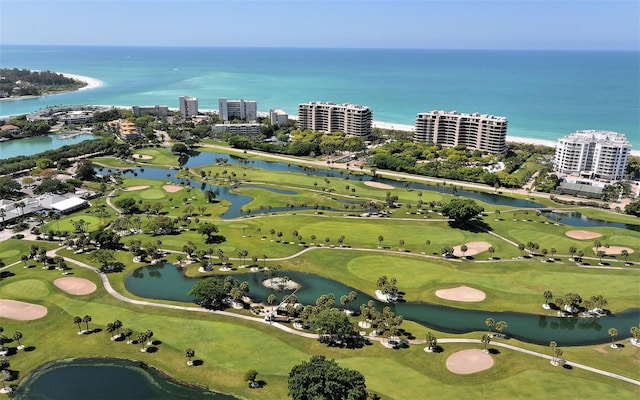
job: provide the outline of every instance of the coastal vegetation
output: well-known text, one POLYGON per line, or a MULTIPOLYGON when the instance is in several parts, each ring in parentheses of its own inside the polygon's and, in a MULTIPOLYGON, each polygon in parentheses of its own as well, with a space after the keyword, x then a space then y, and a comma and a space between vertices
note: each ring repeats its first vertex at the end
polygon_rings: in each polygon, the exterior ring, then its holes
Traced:
POLYGON ((6 97, 35 96, 75 90, 86 86, 86 83, 70 78, 66 77, 62 74, 50 71, 35 71, 15 68, 11 69, 7 68, 0 68, 0 92, 4 92, 6 97))

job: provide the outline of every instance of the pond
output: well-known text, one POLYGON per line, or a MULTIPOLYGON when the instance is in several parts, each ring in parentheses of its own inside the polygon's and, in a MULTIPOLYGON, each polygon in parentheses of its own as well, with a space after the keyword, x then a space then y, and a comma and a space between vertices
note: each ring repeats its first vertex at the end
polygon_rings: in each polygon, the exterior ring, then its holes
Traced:
MULTIPOLYGON (((503 320, 508 323, 507 334, 522 341, 545 345, 554 340, 563 346, 595 344, 607 342, 610 338, 607 332, 608 328, 616 328, 622 335, 640 321, 640 309, 633 309, 602 318, 562 318, 511 312, 493 312, 477 310, 467 310, 419 302, 408 302, 389 305, 397 314, 431 328, 450 333, 463 333, 475 331, 486 331, 485 320, 490 317, 497 321, 503 320)), ((126 289, 135 295, 146 298, 190 302, 194 301, 187 294, 198 278, 186 278, 181 269, 171 264, 157 266, 144 267, 130 273, 125 279, 126 289)), ((323 294, 334 293, 338 307, 340 297, 354 290, 358 295, 356 302, 351 307, 355 309, 373 298, 369 295, 355 290, 339 282, 313 274, 290 271, 280 271, 279 276, 286 276, 302 285, 296 293, 299 302, 306 304, 315 304, 316 299, 323 294)), ((248 282, 250 286, 249 296, 258 301, 265 301, 267 296, 273 292, 264 287, 261 283, 265 276, 264 272, 233 274, 235 280, 248 282)), ((276 292, 279 300, 289 292, 276 292)), ((375 301, 380 309, 386 304, 375 301)), ((425 332, 412 332, 419 337, 425 332)))
MULTIPOLYGON (((459 197, 466 197, 494 205, 516 208, 522 208, 545 209, 543 205, 532 201, 512 198, 493 193, 480 192, 462 189, 455 189, 455 195, 459 197)), ((191 180, 190 185, 203 191, 210 187, 218 197, 230 202, 232 206, 220 217, 225 218, 236 218, 244 215, 241 211, 252 199, 251 197, 230 192, 234 187, 224 186, 217 186, 191 180)), ((249 160, 249 166, 272 171, 288 171, 325 177, 338 177, 347 178, 346 174, 340 175, 337 171, 303 167, 282 162, 275 162, 255 160, 249 160)), ((594 227, 606 226, 640 231, 640 225, 606 221, 590 218, 578 213, 561 213, 561 223, 569 226, 594 227)), ((185 180, 176 177, 177 170, 171 170, 156 168, 136 168, 123 170, 123 176, 165 180, 169 180, 175 183, 179 183, 185 180)), ((189 159, 185 166, 193 167, 213 164, 217 158, 226 158, 229 164, 244 164, 246 160, 228 154, 203 152, 189 159)), ((423 190, 452 195, 453 190, 451 186, 433 186, 422 183, 410 182, 407 187, 412 190, 423 190)), ((399 188, 404 188, 404 182, 378 177, 373 178, 368 175, 352 175, 350 179, 379 182, 399 188)), ((250 184, 242 186, 285 194, 292 194, 296 192, 250 184)), ((309 208, 308 207, 274 207, 271 212, 294 211, 309 208)), ((556 214, 550 211, 542 212, 551 222, 556 222, 556 214)), ((320 207, 321 211, 331 209, 320 207)))
POLYGON ((0 159, 6 159, 18 156, 28 156, 59 148, 66 145, 71 145, 95 138, 92 134, 61 134, 59 135, 50 135, 33 138, 18 139, 0 142, 0 159))
POLYGON ((14 392, 13 397, 17 399, 36 399, 63 400, 83 398, 95 400, 129 399, 146 400, 200 399, 223 400, 237 399, 236 397, 212 392, 204 388, 179 384, 155 369, 143 363, 119 359, 97 358, 61 360, 48 364, 26 377, 14 392))

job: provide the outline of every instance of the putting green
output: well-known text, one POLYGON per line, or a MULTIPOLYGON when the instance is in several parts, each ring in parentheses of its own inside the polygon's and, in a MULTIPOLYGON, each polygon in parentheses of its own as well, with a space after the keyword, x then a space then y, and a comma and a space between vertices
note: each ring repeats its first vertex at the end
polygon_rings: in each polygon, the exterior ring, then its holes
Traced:
POLYGON ((150 200, 157 200, 162 199, 166 197, 166 193, 162 190, 157 188, 151 188, 142 191, 139 193, 139 197, 143 199, 150 200))
MULTIPOLYGON (((1 292, 8 297, 26 299, 42 299, 47 297, 50 291, 47 285, 42 281, 34 279, 28 279, 3 285, 1 292)), ((47 270, 42 272, 47 273, 47 270)))
POLYGON ((0 258, 8 258, 16 256, 20 254, 20 251, 15 249, 10 249, 0 252, 0 258))

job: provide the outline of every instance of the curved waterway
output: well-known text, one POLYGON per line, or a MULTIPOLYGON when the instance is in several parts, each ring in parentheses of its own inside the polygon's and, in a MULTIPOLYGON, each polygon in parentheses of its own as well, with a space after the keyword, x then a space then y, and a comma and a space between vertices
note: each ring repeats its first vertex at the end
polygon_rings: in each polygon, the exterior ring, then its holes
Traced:
MULTIPOLYGON (((344 172, 306 167, 275 161, 249 160, 247 165, 256 168, 272 171, 286 171, 322 177, 332 177, 365 181, 374 181, 390 185, 399 188, 404 188, 404 182, 378 177, 374 178, 368 175, 350 175, 344 172)), ((244 215, 241 211, 253 199, 249 196, 243 195, 232 192, 233 187, 225 186, 216 186, 209 183, 202 183, 191 180, 190 185, 203 191, 209 188, 215 192, 218 197, 231 203, 229 209, 220 217, 225 218, 236 218, 244 215)), ((547 207, 541 204, 527 200, 517 199, 497 194, 461 189, 455 189, 456 196, 470 198, 490 204, 504 207, 542 209, 547 207)), ((563 224, 572 226, 589 227, 596 227, 605 226, 640 231, 640 225, 606 221, 590 218, 578 213, 563 213, 559 215, 563 224)), ((171 170, 156 168, 138 168, 124 170, 123 176, 163 180, 168 180, 177 184, 182 183, 186 179, 176 177, 177 170, 171 170)), ((203 152, 189 158, 185 165, 187 167, 196 167, 215 164, 217 158, 227 159, 229 164, 238 165, 246 165, 245 159, 222 153, 215 153, 203 152)), ((434 186, 410 181, 408 188, 415 190, 431 191, 443 194, 452 194, 452 187, 434 186)), ((290 194, 294 192, 258 185, 242 184, 242 187, 249 187, 255 189, 269 190, 277 193, 290 194)), ((271 211, 275 212, 300 210, 305 207, 274 207, 271 211)), ((549 212, 543 212, 550 222, 556 222, 556 214, 549 212)), ((320 210, 329 210, 321 206, 320 210)))
MULTIPOLYGON (((583 345, 602 343, 610 340, 607 330, 615 327, 624 337, 632 325, 636 326, 640 318, 640 309, 633 309, 598 319, 594 318, 563 318, 511 312, 494 312, 462 309, 437 305, 421 302, 407 302, 389 305, 397 314, 431 328, 450 333, 463 333, 477 331, 486 331, 485 320, 490 317, 497 321, 504 320, 508 325, 505 334, 523 341, 545 345, 554 340, 562 346, 583 345)), ((154 299, 189 302, 194 301, 187 293, 199 278, 188 278, 184 276, 182 270, 171 264, 155 266, 143 267, 132 272, 125 279, 125 286, 127 290, 137 296, 154 299)), ((338 304, 340 297, 354 290, 358 295, 357 299, 351 307, 355 309, 373 299, 370 295, 355 290, 339 282, 313 274, 290 271, 281 271, 279 275, 288 277, 302 286, 296 293, 298 301, 304 304, 315 304, 316 299, 323 294, 333 293, 338 304)), ((264 272, 233 274, 234 279, 248 282, 250 286, 249 296, 258 301, 266 301, 267 296, 273 292, 260 284, 265 277, 264 272)), ((281 299, 290 292, 276 292, 277 298, 281 299)), ((380 309, 388 304, 376 302, 380 309)), ((411 332, 420 338, 423 332, 411 332)))
POLYGON ((119 359, 95 358, 60 360, 46 365, 25 378, 15 391, 13 397, 17 399, 33 399, 64 400, 85 398, 96 400, 130 399, 141 400, 206 399, 215 400, 231 400, 237 397, 212 392, 204 388, 180 384, 174 381, 165 375, 143 363, 119 359))

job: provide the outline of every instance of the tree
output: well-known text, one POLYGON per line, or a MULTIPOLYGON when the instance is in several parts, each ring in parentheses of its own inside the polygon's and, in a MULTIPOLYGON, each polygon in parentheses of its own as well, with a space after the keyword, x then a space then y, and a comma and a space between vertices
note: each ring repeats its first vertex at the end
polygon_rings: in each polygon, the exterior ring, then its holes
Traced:
POLYGON ((430 351, 434 351, 437 347, 437 338, 431 332, 427 332, 426 337, 426 341, 428 350, 430 351))
POLYGON ((633 337, 633 341, 637 344, 639 344, 640 340, 640 327, 639 327, 634 326, 630 328, 630 332, 633 337))
POLYGON ((504 321, 500 321, 495 324, 495 329, 498 333, 498 336, 501 336, 503 331, 507 328, 508 324, 504 321))
POLYGON ((618 332, 616 328, 610 328, 609 330, 608 328, 608 333, 611 338, 612 341, 611 346, 613 348, 617 348, 617 345, 614 343, 615 339, 615 338, 618 334, 618 332))
POLYGON ((460 249, 463 255, 463 258, 467 258, 465 256, 465 254, 468 249, 467 245, 466 244, 462 244, 464 245, 461 245, 460 249))
POLYGON ((363 375, 357 371, 345 368, 341 368, 334 360, 328 360, 323 356, 316 355, 311 357, 309 361, 305 361, 293 367, 289 374, 288 383, 288 394, 294 400, 309 400, 313 399, 336 400, 365 400, 367 397, 365 379, 363 375))
POLYGON ((212 235, 219 232, 217 226, 208 222, 204 222, 198 229, 198 233, 206 236, 206 241, 211 243, 212 235))
POLYGON ((12 338, 13 340, 18 342, 18 349, 20 349, 24 347, 24 346, 21 345, 20 340, 23 336, 22 332, 18 331, 15 331, 12 336, 12 338))
POLYGON ((384 242, 384 237, 381 235, 379 235, 378 238, 379 246, 378 244, 379 249, 382 245, 383 240, 384 242))
POLYGON ((75 177, 83 181, 91 181, 95 179, 96 173, 93 165, 90 160, 79 160, 77 166, 76 173, 75 177))
POLYGON ((351 322, 346 314, 335 308, 331 308, 321 311, 312 321, 312 328, 322 335, 329 335, 334 340, 342 340, 348 336, 352 335, 355 331, 354 326, 351 322))
POLYGON ((188 358, 187 365, 193 365, 193 363, 192 359, 195 355, 195 351, 191 348, 187 348, 185 351, 185 357, 188 358))
POLYGON ((84 321, 82 319, 80 316, 75 316, 73 319, 73 323, 78 325, 79 333, 83 332, 82 331, 80 324, 84 321))
POLYGON ((490 254, 490 258, 493 259, 493 255, 495 252, 495 251, 494 247, 490 246, 488 249, 488 250, 490 254))
POLYGON ((487 318, 485 321, 486 326, 489 328, 489 332, 491 332, 493 327, 495 326, 495 320, 492 318, 487 318))
POLYGON ((272 293, 267 298, 267 303, 272 306, 274 305, 277 299, 276 295, 272 293))
POLYGON ((621 254, 625 261, 625 264, 628 264, 628 259, 629 253, 626 249, 622 249, 620 254, 621 254))
POLYGON ((491 341, 491 336, 487 334, 483 334, 481 338, 481 343, 483 344, 485 353, 486 352, 488 352, 487 346, 491 341))
POLYGON ((548 306, 549 300, 553 298, 553 293, 549 290, 545 290, 543 294, 543 296, 545 300, 545 306, 549 307, 548 306))
POLYGON ((555 349, 556 349, 558 345, 556 341, 552 341, 549 343, 549 347, 550 347, 553 359, 552 362, 556 363, 555 356, 555 349))
POLYGON ((221 279, 214 277, 208 277, 198 281, 188 293, 188 295, 193 296, 198 304, 206 308, 218 308, 222 307, 222 302, 227 295, 227 294, 224 288, 224 283, 221 279))
POLYGON ((442 206, 441 211, 443 216, 452 219, 455 224, 464 225, 479 215, 484 211, 483 207, 477 204, 474 200, 461 198, 455 198, 448 203, 442 206))
POLYGON ((522 252, 525 248, 525 245, 521 243, 517 245, 519 246, 518 247, 520 254, 521 258, 522 256, 522 252))
POLYGON ((574 256, 577 251, 577 248, 575 246, 571 246, 569 249, 569 252, 571 255, 572 260, 576 261, 575 260, 574 256))
POLYGON ((89 322, 93 321, 92 320, 91 316, 87 315, 85 315, 82 320, 86 325, 86 331, 89 331, 89 322))
POLYGON ((252 386, 256 379, 258 375, 258 371, 254 369, 248 369, 250 370, 246 371, 243 377, 243 379, 245 382, 249 382, 250 387, 252 386))

